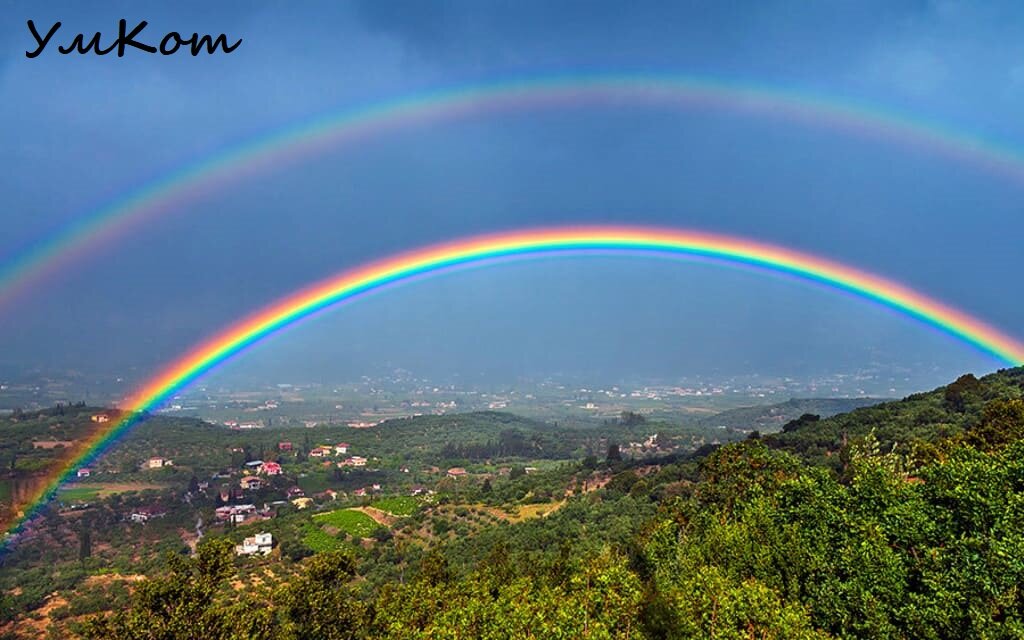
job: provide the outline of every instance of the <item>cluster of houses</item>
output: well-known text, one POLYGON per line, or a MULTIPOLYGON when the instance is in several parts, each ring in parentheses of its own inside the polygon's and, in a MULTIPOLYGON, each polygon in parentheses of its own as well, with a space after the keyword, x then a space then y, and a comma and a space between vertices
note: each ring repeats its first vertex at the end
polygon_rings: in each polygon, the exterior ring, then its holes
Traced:
POLYGON ((234 524, 241 524, 254 519, 261 518, 266 515, 269 510, 259 511, 254 504, 237 504, 218 507, 215 511, 215 515, 218 520, 225 521, 234 524))
POLYGON ((283 471, 282 467, 279 463, 272 461, 253 460, 249 462, 245 463, 246 470, 259 474, 270 476, 280 475, 283 471))
POLYGON ((347 443, 340 443, 332 447, 324 445, 317 446, 310 450, 309 457, 320 458, 330 457, 333 455, 346 455, 351 446, 347 443))
MULTIPOLYGON (((151 457, 140 465, 140 469, 145 470, 158 469, 173 466, 173 460, 161 457, 151 457)), ((76 478, 87 478, 91 476, 94 471, 88 467, 82 467, 76 471, 76 478)), ((106 418, 105 414, 98 414, 91 417, 95 420, 99 416, 106 418)), ((101 422, 106 422, 109 419, 99 420, 101 422)))
POLYGON ((643 456, 658 452, 662 450, 657 433, 646 437, 642 442, 630 442, 621 448, 621 452, 633 456, 643 456))
POLYGON ((382 491, 382 485, 378 483, 374 483, 368 487, 364 487, 357 489, 352 494, 357 497, 365 497, 373 493, 377 493, 382 491))
POLYGON ((232 430, 246 430, 263 429, 264 425, 262 423, 254 422, 250 422, 240 423, 236 421, 225 421, 224 424, 232 430))
MULTIPOLYGON (((311 458, 323 459, 347 455, 352 446, 348 443, 343 442, 332 446, 326 445, 319 445, 310 449, 308 456, 311 458)), ((365 457, 353 455, 345 458, 337 462, 338 468, 351 467, 365 467, 368 461, 365 457)), ((293 444, 290 442, 278 442, 278 451, 293 451, 293 444)), ((325 465, 330 464, 325 461, 325 465)))

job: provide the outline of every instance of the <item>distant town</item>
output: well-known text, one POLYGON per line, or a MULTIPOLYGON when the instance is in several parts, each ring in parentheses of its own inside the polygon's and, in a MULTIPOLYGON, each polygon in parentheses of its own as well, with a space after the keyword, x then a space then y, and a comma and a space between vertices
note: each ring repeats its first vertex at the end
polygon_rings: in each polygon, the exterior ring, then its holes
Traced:
MULTIPOLYGON (((876 368, 809 376, 724 375, 686 376, 674 380, 642 379, 600 383, 586 382, 579 376, 550 376, 518 379, 513 383, 501 384, 435 380, 398 368, 386 373, 338 383, 290 381, 258 384, 227 383, 216 380, 194 386, 165 404, 159 412, 197 416, 243 430, 271 427, 275 420, 301 420, 311 423, 345 423, 354 428, 369 427, 393 418, 484 410, 500 410, 544 418, 571 417, 591 418, 614 417, 628 410, 656 417, 690 412, 697 415, 742 406, 774 403, 791 398, 831 397, 835 398, 898 397, 929 386, 928 373, 876 368)), ((38 373, 0 381, 0 410, 31 409, 84 400, 93 405, 117 406, 145 377, 115 376, 93 380, 74 374, 38 373)))

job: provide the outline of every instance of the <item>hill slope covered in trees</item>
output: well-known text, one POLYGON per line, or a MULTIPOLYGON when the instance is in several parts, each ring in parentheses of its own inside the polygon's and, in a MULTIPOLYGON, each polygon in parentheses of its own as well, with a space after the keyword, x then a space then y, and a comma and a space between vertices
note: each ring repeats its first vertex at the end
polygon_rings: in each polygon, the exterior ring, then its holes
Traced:
POLYGON ((1024 636, 1024 434, 1023 371, 1017 368, 977 380, 969 377, 932 392, 830 418, 798 420, 779 435, 727 445, 694 458, 603 463, 612 478, 601 489, 571 496, 563 507, 547 517, 502 526, 412 554, 398 546, 374 548, 371 561, 410 568, 389 581, 366 579, 367 553, 359 549, 319 553, 296 564, 294 577, 272 589, 239 591, 229 587, 234 571, 229 545, 218 538, 206 542, 194 559, 172 558, 164 575, 140 583, 128 609, 94 618, 79 631, 90 638, 736 638, 1011 638, 1024 636))

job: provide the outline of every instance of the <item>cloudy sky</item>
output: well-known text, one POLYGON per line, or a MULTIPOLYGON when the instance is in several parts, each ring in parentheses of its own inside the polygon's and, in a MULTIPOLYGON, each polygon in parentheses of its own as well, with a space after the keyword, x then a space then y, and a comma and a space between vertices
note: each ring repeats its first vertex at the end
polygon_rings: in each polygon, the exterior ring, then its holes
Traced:
MULTIPOLYGON (((145 374, 238 318, 311 281, 390 253, 469 234, 545 224, 618 223, 661 225, 736 234, 819 254, 889 277, 979 316, 1012 334, 1024 336, 1023 267, 1024 179, 896 140, 752 113, 624 102, 483 113, 388 131, 270 167, 183 203, 37 286, 0 311, 0 374, 43 368, 145 374)), ((312 118, 434 90, 567 73, 678 74, 774 87, 889 111, 1020 149, 1024 141, 1024 5, 1013 2, 479 2, 30 2, 0 1, 0 260, 8 261, 111 201, 203 158, 312 118), (231 55, 162 57, 129 50, 125 57, 59 55, 55 49, 79 32, 115 37, 118 18, 149 21, 142 40, 156 41, 168 31, 225 34, 244 43, 231 55), (54 44, 33 60, 28 18, 43 31, 61 20, 54 44)), ((991 371, 1000 363, 892 313, 809 285, 718 266, 613 258, 534 261, 451 275, 397 289, 307 322, 231 363, 232 370, 273 379, 290 376, 343 378, 394 364, 432 375, 489 373, 499 377, 553 371, 649 376, 736 372, 807 373, 848 370, 875 364, 924 370, 937 383, 966 370, 991 371)))

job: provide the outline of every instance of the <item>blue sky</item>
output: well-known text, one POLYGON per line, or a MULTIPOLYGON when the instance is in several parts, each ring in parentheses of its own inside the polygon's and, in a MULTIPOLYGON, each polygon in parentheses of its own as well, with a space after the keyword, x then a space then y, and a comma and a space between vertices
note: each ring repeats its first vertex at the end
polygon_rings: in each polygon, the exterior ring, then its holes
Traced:
MULTIPOLYGON (((206 335, 298 286, 374 257, 459 235, 548 223, 610 222, 667 225, 732 233, 806 250, 883 274, 968 310, 1017 335, 1024 335, 1024 304, 1020 292, 1023 184, 904 145, 771 119, 704 110, 683 111, 622 105, 481 116, 386 134, 233 184, 153 223, 33 292, 0 318, 3 371, 34 367, 151 371, 206 335)), ((934 120, 1020 149, 1024 133, 1024 5, 1017 3, 923 2, 630 2, 371 2, 74 3, 9 1, 0 6, 0 194, 0 256, 5 259, 123 192, 214 151, 316 115, 436 88, 574 71, 679 73, 794 88, 934 120), (29 61, 22 53, 33 44, 24 21, 64 23, 58 36, 99 30, 111 38, 120 18, 151 23, 145 33, 154 41, 167 31, 224 33, 245 43, 228 56, 61 56, 51 49, 29 61)), ((520 265, 458 275, 393 292, 309 323, 231 365, 281 374, 351 375, 386 362, 432 373, 487 371, 495 375, 560 370, 646 375, 724 371, 808 372, 848 369, 879 362, 922 368, 938 382, 963 370, 988 371, 997 363, 893 315, 821 290, 720 268, 596 259, 520 265)))

